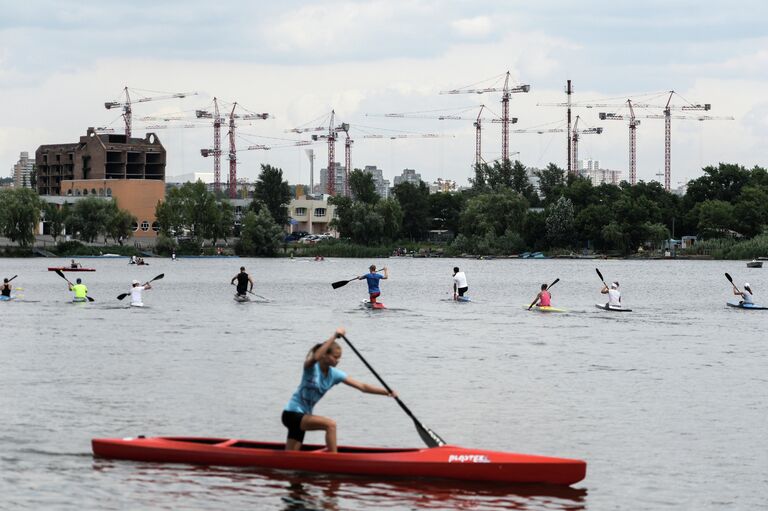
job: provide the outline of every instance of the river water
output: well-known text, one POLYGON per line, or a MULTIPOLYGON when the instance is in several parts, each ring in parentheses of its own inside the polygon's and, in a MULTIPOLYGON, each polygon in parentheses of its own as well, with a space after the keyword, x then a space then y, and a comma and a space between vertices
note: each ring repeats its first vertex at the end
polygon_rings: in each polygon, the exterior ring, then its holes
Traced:
MULTIPOLYGON (((765 272, 735 261, 456 260, 395 258, 375 261, 362 260, 152 259, 147 267, 128 266, 125 259, 82 259, 97 272, 80 274, 96 301, 91 304, 70 304, 65 282, 45 267, 67 263, 62 259, 0 259, 1 275, 16 275, 16 300, 0 304, 0 509, 404 509, 759 509, 768 503, 768 335, 768 313, 726 308, 732 288, 722 273, 730 272, 740 285, 748 279, 759 300, 768 301, 768 279, 765 272), (90 438, 169 435, 233 437, 271 441, 285 439, 279 413, 299 382, 304 354, 341 324, 352 342, 423 423, 454 445, 586 459, 587 478, 571 488, 520 486, 451 485, 432 481, 387 481, 278 472, 109 461, 91 457, 90 438), (366 294, 363 281, 333 290, 329 283, 364 273, 370 261, 390 267, 390 279, 381 283, 386 311, 365 311, 358 306, 366 294), (597 310, 593 305, 602 300, 596 264, 608 280, 620 280, 625 304, 635 312, 622 314, 597 310), (229 281, 243 263, 256 279, 255 290, 270 302, 236 304, 229 281), (143 310, 128 308, 114 297, 128 290, 131 278, 147 280, 162 272, 166 276, 145 293, 143 310), (552 303, 569 311, 560 315, 524 311, 542 283, 557 279, 552 303), (466 270, 473 302, 461 305, 450 300, 452 266, 466 270)), ((340 385, 322 399, 315 412, 337 419, 340 444, 409 447, 422 445, 411 421, 393 401, 340 385)), ((338 366, 360 381, 378 383, 349 349, 338 366)), ((322 433, 309 433, 308 442, 322 442, 322 433)))

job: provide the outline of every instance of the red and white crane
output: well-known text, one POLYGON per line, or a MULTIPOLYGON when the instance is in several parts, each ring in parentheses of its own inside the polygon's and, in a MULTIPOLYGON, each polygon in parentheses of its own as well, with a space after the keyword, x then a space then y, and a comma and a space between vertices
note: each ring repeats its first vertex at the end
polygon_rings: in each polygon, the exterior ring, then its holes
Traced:
MULTIPOLYGON (((335 124, 335 110, 332 110, 329 115, 330 119, 326 126, 301 127, 291 129, 286 131, 292 133, 303 133, 327 131, 325 135, 312 135, 313 141, 322 140, 326 140, 328 145, 327 188, 325 193, 332 195, 336 195, 335 184, 335 144, 338 132, 349 132, 349 124, 345 123, 338 125, 335 124)), ((351 141, 345 145, 345 150, 347 154, 351 151, 351 141)), ((345 171, 348 184, 349 168, 345 171)), ((352 159, 350 157, 345 159, 352 159)))
POLYGON ((570 145, 572 146, 571 155, 572 160, 569 163, 569 168, 578 170, 578 145, 580 135, 595 134, 603 134, 603 127, 592 127, 581 129, 577 128, 580 118, 578 115, 573 125, 565 128, 532 128, 511 130, 511 133, 533 133, 537 134, 558 133, 570 133, 570 145))
MULTIPOLYGON (((708 111, 712 108, 710 103, 700 104, 672 105, 671 101, 676 93, 669 90, 669 96, 665 105, 639 104, 634 104, 634 108, 659 108, 663 110, 663 114, 649 114, 637 116, 632 109, 631 101, 627 99, 627 103, 630 107, 630 184, 636 184, 636 166, 634 160, 634 156, 636 149, 636 139, 633 135, 632 124, 634 118, 635 125, 640 124, 639 118, 646 119, 664 119, 665 123, 664 170, 664 184, 665 190, 670 191, 671 187, 671 119, 704 121, 708 120, 733 120, 733 117, 723 117, 699 115, 692 116, 678 115, 672 115, 671 110, 690 111, 708 111)), ((598 117, 603 120, 623 120, 624 116, 614 113, 601 112, 598 117)), ((599 106, 609 106, 607 105, 595 105, 599 106)))
POLYGON ((135 93, 142 92, 160 92, 158 91, 145 91, 138 89, 130 89, 126 86, 123 91, 125 98, 123 101, 113 101, 104 103, 105 109, 120 108, 123 110, 122 116, 125 123, 125 133, 127 141, 132 137, 132 105, 136 103, 142 103, 152 101, 170 99, 178 99, 193 95, 197 95, 197 92, 173 93, 165 93, 161 95, 152 97, 144 96, 133 99, 131 97, 131 92, 135 93))
MULTIPOLYGON (((491 122, 497 122, 502 124, 502 145, 501 150, 503 162, 509 159, 509 126, 514 123, 509 116, 509 106, 510 94, 515 93, 526 93, 530 91, 530 85, 520 85, 509 87, 510 72, 506 71, 503 87, 472 88, 473 86, 466 88, 454 89, 440 92, 440 94, 481 94, 495 92, 502 92, 502 114, 501 118, 491 122)), ((501 75, 494 78, 498 79, 501 75)))

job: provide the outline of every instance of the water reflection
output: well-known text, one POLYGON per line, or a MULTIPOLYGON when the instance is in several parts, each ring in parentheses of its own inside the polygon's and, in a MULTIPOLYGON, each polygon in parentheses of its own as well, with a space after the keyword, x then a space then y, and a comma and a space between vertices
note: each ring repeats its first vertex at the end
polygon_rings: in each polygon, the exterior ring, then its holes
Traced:
POLYGON ((327 475, 260 469, 240 469, 94 460, 93 469, 104 472, 118 472, 121 479, 146 491, 150 483, 158 493, 166 493, 171 490, 178 495, 181 490, 188 498, 196 499, 203 495, 208 496, 196 504, 204 508, 216 502, 230 502, 238 497, 257 497, 284 511, 370 509, 474 509, 483 510, 516 509, 521 510, 544 509, 578 511, 586 509, 587 490, 547 485, 508 485, 420 479, 377 479, 366 477, 327 475))

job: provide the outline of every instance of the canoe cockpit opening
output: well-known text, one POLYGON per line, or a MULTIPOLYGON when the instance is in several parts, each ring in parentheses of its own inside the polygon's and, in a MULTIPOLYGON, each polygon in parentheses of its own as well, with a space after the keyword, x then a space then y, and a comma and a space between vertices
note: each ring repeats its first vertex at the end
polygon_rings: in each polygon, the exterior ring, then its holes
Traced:
POLYGON ((229 441, 229 439, 217 438, 197 438, 175 437, 164 437, 166 440, 197 444, 210 445, 214 445, 229 441))
MULTIPOLYGON (((374 454, 415 452, 421 450, 413 448, 400 449, 384 448, 352 447, 338 446, 338 453, 357 453, 361 454, 370 453, 374 454)), ((266 449, 278 451, 285 449, 285 445, 280 443, 267 443, 243 441, 238 441, 228 447, 259 449, 266 449)), ((324 445, 311 445, 303 444, 300 450, 304 452, 320 451, 325 449, 324 445)))

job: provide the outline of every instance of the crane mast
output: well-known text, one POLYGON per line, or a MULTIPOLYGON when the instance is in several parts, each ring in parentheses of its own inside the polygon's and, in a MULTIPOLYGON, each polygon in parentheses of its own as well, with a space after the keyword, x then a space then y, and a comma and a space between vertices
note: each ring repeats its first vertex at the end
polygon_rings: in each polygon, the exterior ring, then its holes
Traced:
POLYGON ((236 127, 235 120, 235 108, 237 107, 237 103, 235 102, 230 113, 229 126, 229 184, 228 189, 230 198, 233 199, 236 197, 237 173, 237 165, 236 148, 235 131, 236 127))
POLYGON ((566 87, 567 101, 567 169, 568 173, 576 172, 575 167, 572 163, 575 159, 572 154, 571 137, 572 137, 571 130, 571 106, 572 84, 571 80, 568 78, 566 87))
POLYGON ((118 108, 119 106, 123 111, 122 116, 124 120, 126 140, 130 139, 132 135, 132 107, 133 103, 139 103, 165 99, 184 98, 189 95, 196 95, 198 92, 182 93, 173 93, 160 96, 150 97, 143 97, 138 99, 132 100, 130 94, 130 89, 126 86, 123 90, 125 97, 125 102, 115 101, 105 102, 104 105, 106 109, 118 108))

